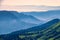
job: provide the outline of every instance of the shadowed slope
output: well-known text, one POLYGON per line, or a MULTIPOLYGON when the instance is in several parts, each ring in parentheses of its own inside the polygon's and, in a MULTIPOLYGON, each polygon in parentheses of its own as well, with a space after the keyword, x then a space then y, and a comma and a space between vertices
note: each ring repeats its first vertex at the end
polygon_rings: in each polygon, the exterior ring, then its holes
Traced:
POLYGON ((60 40, 60 19, 55 19, 53 20, 48 22, 40 26, 40 25, 29 29, 17 31, 15 32, 10 33, 12 34, 1 35, 0 38, 4 40, 60 40))

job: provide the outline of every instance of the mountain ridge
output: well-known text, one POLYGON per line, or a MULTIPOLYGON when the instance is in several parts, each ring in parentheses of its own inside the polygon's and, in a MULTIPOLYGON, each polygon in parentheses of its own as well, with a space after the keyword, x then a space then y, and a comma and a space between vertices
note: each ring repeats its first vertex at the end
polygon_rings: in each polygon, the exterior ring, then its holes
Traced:
POLYGON ((35 26, 35 27, 29 29, 26 29, 26 30, 22 30, 20 32, 17 33, 17 32, 12 32, 12 33, 6 35, 1 35, 0 37, 4 39, 9 40, 9 39, 11 40, 14 39, 15 40, 17 39, 17 40, 27 40, 28 38, 29 40, 40 40, 41 39, 41 40, 51 40, 52 39, 53 40, 59 39, 60 36, 60 31, 59 31, 60 30, 60 19, 55 19, 48 22, 47 23, 43 24, 41 26, 39 25, 39 26, 35 26), (38 28, 39 30, 36 29, 33 29, 33 28, 38 28), (42 26, 43 29, 39 28, 40 27, 42 26), (44 27, 46 27, 45 29, 44 27), (32 31, 31 29, 33 29, 32 31), (43 26, 44 25, 44 27, 43 26), (22 31, 24 31, 22 32, 22 31), (41 29, 41 30, 40 29, 41 29), (16 34, 15 34, 16 33, 16 34), (9 36, 9 37, 8 36, 9 36))
POLYGON ((34 26, 40 23, 35 24, 36 22, 40 22, 41 23, 39 20, 32 16, 29 16, 29 15, 24 15, 23 13, 19 13, 15 11, 6 11, 4 10, 4 11, 0 11, 0 34, 5 33, 7 32, 8 33, 12 32, 13 29, 15 32, 16 30, 20 30, 20 29, 26 29, 26 28, 30 28, 30 27, 34 26), (30 23, 30 21, 34 21, 33 23, 30 23), (28 20, 28 22, 26 22, 24 20, 28 20), (32 20, 32 18, 34 19, 32 20), (24 19, 24 18, 26 18, 24 19), (36 20, 34 21, 34 20, 36 20), (4 28, 4 27, 6 27, 4 28), (21 15, 21 16, 20 15, 21 15), (23 16, 23 17, 22 16, 23 16), (27 17, 26 17, 27 16, 27 17), (21 17, 22 17, 22 18, 21 17), (27 17, 28 17, 28 18, 27 17), (28 19, 29 18, 29 19, 28 19), (23 21, 22 20, 23 20, 23 21), (36 22, 35 21, 36 21, 36 22))

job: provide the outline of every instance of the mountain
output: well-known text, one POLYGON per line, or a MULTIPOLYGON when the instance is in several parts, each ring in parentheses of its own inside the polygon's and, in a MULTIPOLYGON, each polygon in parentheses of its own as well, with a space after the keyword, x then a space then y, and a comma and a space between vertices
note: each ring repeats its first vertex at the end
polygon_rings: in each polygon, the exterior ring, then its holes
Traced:
POLYGON ((24 29, 31 28, 29 27, 35 26, 39 24, 42 24, 43 22, 38 20, 38 19, 30 15, 25 15, 22 13, 21 13, 14 11, 0 11, 0 34, 4 34, 8 33, 19 30, 24 29))
POLYGON ((9 34, 0 35, 0 39, 3 40, 60 40, 60 19, 56 19, 52 20, 44 24, 33 27, 25 30, 21 30, 19 31, 13 32, 9 34))
POLYGON ((36 11, 30 12, 23 12, 24 14, 29 15, 35 16, 37 19, 42 20, 48 21, 53 19, 58 18, 60 19, 60 10, 48 10, 50 11, 40 12, 34 12, 36 11))
POLYGON ((24 22, 36 24, 41 24, 45 22, 43 21, 38 19, 31 15, 26 15, 22 13, 19 14, 21 14, 19 18, 20 18, 20 20, 24 22))

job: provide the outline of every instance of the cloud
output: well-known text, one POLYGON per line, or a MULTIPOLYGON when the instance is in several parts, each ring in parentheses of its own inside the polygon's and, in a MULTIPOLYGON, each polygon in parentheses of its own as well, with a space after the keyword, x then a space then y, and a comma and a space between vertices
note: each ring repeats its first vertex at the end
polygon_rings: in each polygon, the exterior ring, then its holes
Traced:
POLYGON ((25 5, 23 6, 1 6, 0 10, 7 10, 20 11, 42 11, 55 10, 60 10, 60 6, 37 6, 29 5, 25 5))

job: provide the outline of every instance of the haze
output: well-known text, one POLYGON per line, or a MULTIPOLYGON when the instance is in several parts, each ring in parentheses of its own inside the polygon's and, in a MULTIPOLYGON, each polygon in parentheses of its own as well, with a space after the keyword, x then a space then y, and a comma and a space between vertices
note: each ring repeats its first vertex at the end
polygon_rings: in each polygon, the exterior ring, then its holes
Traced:
MULTIPOLYGON (((37 10, 37 8, 34 8, 37 6, 42 6, 40 5, 47 6, 60 6, 60 0, 1 0, 0 3, 1 3, 0 6, 1 4, 0 10, 10 10, 23 11, 34 11, 34 10, 38 11, 42 11, 39 9, 37 10), (25 7, 26 5, 30 6, 28 5, 34 5, 35 7, 31 8, 31 6, 29 7, 25 7), (21 8, 23 9, 20 9, 21 7, 21 5, 25 5, 25 6, 21 8), (26 10, 26 9, 27 9, 28 10, 26 10), (32 10, 31 10, 31 9, 32 9, 32 10)), ((44 9, 44 11, 45 11, 45 10, 44 9)))

